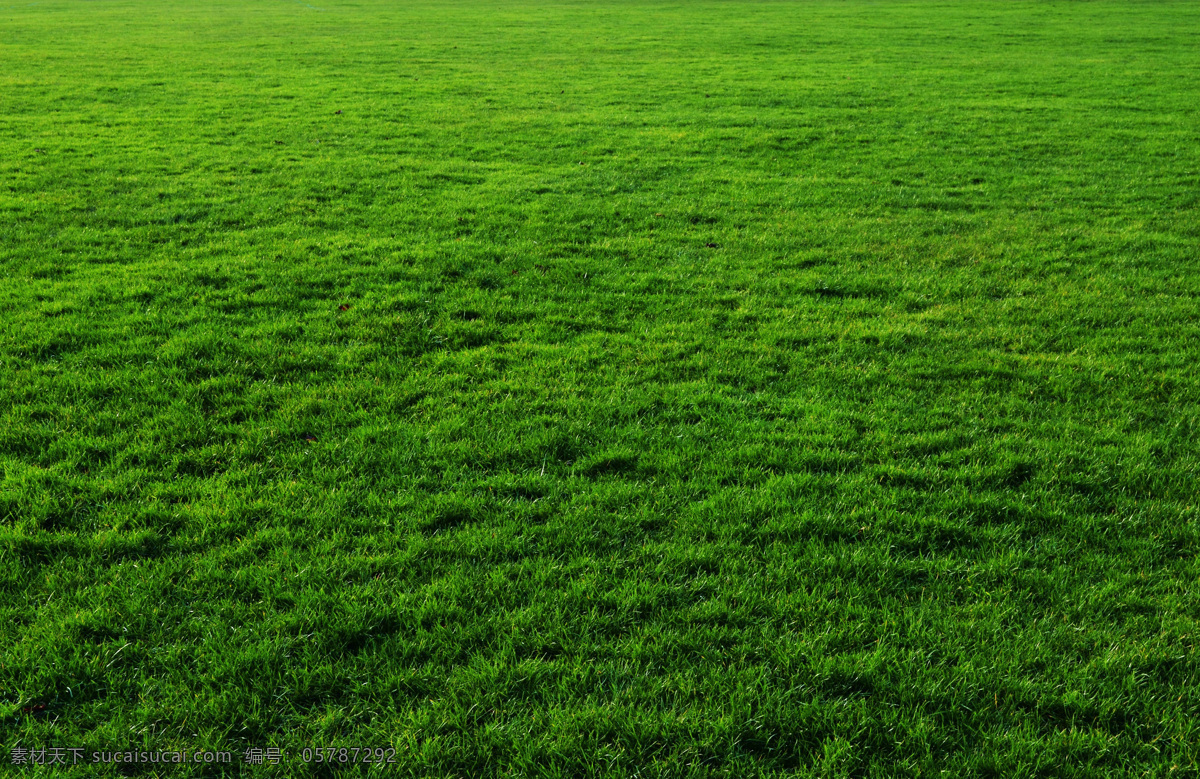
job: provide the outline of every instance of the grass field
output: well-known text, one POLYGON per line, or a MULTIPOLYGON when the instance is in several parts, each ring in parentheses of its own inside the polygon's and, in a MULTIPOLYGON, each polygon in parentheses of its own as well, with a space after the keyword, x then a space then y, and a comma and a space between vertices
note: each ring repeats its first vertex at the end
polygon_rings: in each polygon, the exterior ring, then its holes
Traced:
POLYGON ((418 776, 1046 776, 1197 777, 1200 764, 1200 4, 1192 2, 553 1, 11 0, 0 11, 0 774, 25 775, 342 775, 302 750, 330 746, 394 750, 395 764, 350 771, 418 776), (88 765, 93 751, 230 749, 232 765, 88 765), (83 748, 82 764, 63 770, 10 765, 13 749, 83 748), (246 748, 283 750, 280 765, 243 765, 246 748))

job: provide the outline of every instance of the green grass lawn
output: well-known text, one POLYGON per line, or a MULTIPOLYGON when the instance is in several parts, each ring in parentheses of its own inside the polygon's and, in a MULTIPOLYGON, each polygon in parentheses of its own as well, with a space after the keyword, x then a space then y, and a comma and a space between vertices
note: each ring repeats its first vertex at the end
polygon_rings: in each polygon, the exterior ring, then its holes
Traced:
POLYGON ((382 776, 1030 776, 1197 777, 1200 756, 1200 3, 997 1, 294 0, 9 0, 0 22, 0 774, 70 776, 343 775, 303 760, 306 747, 392 749, 396 764, 352 769, 382 776), (231 765, 91 766, 92 751, 230 749, 231 765), (59 771, 10 765, 12 749, 83 748, 81 764, 59 771), (243 765, 246 748, 283 750, 280 765, 243 765))

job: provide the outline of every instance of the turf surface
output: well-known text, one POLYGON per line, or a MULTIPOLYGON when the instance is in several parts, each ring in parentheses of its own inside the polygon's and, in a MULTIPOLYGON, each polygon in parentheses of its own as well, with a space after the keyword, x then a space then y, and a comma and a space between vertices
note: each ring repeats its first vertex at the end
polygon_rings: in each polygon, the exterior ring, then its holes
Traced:
POLYGON ((0 6, 0 748, 233 750, 235 766, 75 766, 54 775, 326 775, 302 750, 328 746, 394 749, 397 763, 372 774, 427 776, 1197 776, 1200 730, 1198 482, 1200 407, 1200 4, 1185 2, 548 2, 59 0, 0 6), (243 765, 247 747, 284 750, 280 765, 243 765))

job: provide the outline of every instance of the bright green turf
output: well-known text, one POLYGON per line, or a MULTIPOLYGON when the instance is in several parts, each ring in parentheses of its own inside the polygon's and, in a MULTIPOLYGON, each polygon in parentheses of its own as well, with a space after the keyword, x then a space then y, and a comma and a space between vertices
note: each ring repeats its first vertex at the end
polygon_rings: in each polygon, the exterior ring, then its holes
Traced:
POLYGON ((0 774, 13 747, 287 749, 295 776, 304 746, 396 747, 400 773, 434 776, 1196 776, 1200 769, 1200 515, 1200 4, 1192 2, 761 2, 288 0, 57 0, 0 7, 0 774))

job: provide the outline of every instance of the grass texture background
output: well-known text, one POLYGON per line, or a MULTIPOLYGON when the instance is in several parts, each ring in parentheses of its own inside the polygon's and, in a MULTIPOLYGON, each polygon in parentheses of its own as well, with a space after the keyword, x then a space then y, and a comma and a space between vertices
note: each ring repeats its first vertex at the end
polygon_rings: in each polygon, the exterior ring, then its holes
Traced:
MULTIPOLYGON (((12 0, 0 9, 0 747, 107 749, 284 749, 281 766, 103 768, 107 775, 325 775, 331 767, 302 765, 300 749, 331 745, 396 748, 395 776, 1197 776, 1200 729, 1197 470, 1200 459, 1200 5, 1186 2, 690 2, 507 0, 503 2, 12 0)), ((84 765, 54 775, 98 775, 84 765)))

